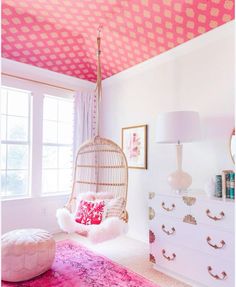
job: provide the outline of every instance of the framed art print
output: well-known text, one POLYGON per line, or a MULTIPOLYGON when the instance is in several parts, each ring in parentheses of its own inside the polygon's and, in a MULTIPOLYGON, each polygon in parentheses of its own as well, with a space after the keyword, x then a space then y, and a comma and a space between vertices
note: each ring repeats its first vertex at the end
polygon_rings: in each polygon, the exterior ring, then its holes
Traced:
POLYGON ((130 127, 122 128, 122 149, 126 156, 129 168, 147 169, 147 125, 141 125, 139 126, 134 126, 130 127))

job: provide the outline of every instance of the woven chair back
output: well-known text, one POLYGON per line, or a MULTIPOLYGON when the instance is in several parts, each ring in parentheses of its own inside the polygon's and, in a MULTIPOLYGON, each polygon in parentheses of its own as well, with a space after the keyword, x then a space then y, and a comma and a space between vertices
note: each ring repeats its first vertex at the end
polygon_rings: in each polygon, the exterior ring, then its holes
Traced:
POLYGON ((75 205, 78 194, 87 192, 104 193, 112 194, 112 198, 123 198, 125 202, 122 212, 121 218, 128 222, 128 214, 126 210, 128 183, 128 169, 126 157, 122 150, 117 144, 110 140, 99 136, 97 136, 92 139, 84 143, 79 149, 76 158, 72 193, 66 207, 73 213, 75 210, 75 205))

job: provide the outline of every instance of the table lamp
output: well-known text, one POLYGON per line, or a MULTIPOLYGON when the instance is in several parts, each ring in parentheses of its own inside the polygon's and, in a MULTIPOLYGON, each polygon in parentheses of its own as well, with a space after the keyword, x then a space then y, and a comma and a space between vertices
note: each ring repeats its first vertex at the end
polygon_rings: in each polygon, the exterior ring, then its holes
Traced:
POLYGON ((158 143, 171 144, 176 143, 177 159, 177 170, 168 176, 168 181, 172 189, 178 191, 184 191, 188 189, 192 182, 192 177, 186 172, 182 170, 182 143, 198 141, 200 138, 200 121, 199 114, 194 111, 175 111, 171 112, 159 113, 157 120, 156 133, 156 142, 158 143))

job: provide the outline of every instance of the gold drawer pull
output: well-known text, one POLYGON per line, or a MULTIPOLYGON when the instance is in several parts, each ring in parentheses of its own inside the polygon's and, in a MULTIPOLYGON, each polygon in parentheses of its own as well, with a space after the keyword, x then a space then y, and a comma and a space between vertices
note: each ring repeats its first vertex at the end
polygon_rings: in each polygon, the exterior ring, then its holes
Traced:
POLYGON ((172 257, 166 255, 165 256, 166 252, 163 248, 162 251, 162 253, 163 257, 167 259, 168 261, 172 261, 176 258, 176 254, 174 253, 173 252, 172 257))
POLYGON ((170 212, 168 211, 173 211, 175 207, 175 204, 171 204, 173 205, 169 208, 170 207, 165 207, 165 202, 162 202, 162 208, 167 211, 170 212))
POLYGON ((221 220, 223 219, 225 215, 223 211, 219 214, 219 217, 215 216, 213 216, 210 214, 211 212, 208 208, 206 211, 207 216, 211 219, 216 221, 221 220))
POLYGON ((226 272, 224 270, 221 274, 222 276, 221 277, 218 275, 213 274, 212 271, 212 267, 210 266, 208 266, 208 272, 214 279, 219 280, 224 280, 227 276, 226 272))
POLYGON ((162 228, 163 232, 167 234, 168 235, 173 235, 175 232, 176 231, 174 227, 171 228, 171 231, 169 231, 165 229, 165 225, 162 225, 162 228))
POLYGON ((221 246, 219 246, 216 244, 212 244, 211 242, 211 238, 208 236, 206 240, 207 240, 208 245, 209 245, 215 249, 222 249, 226 243, 224 242, 226 241, 222 240, 220 242, 221 246))

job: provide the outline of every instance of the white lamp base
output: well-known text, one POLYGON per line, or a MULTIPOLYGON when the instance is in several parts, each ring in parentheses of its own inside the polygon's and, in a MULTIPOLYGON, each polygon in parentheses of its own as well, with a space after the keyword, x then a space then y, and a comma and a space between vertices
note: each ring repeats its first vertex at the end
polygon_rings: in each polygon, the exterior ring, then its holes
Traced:
POLYGON ((192 183, 192 177, 187 173, 182 170, 182 144, 178 143, 176 146, 177 156, 177 170, 168 177, 168 181, 172 189, 178 191, 178 192, 187 190, 192 183))
POLYGON ((168 177, 168 181, 172 189, 180 192, 181 191, 185 191, 189 188, 192 183, 192 179, 190 175, 187 173, 181 170, 177 170, 177 171, 173 173, 168 177))

